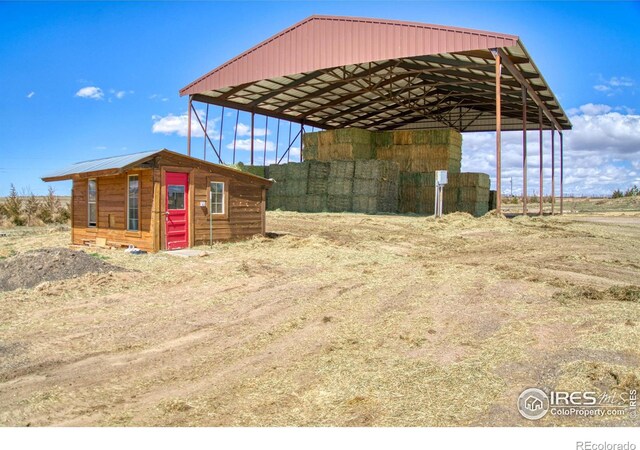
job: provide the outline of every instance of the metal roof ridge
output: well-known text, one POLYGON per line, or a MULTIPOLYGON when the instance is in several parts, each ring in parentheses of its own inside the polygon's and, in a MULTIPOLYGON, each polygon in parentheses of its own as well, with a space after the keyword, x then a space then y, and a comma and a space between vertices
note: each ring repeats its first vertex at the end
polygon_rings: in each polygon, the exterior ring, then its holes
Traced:
POLYGON ((439 31, 453 31, 473 33, 518 41, 520 36, 483 30, 432 24, 425 23, 385 19, 346 16, 318 15, 312 15, 280 31, 237 55, 211 70, 185 86, 178 92, 181 97, 185 91, 212 75, 246 56, 260 48, 272 42, 299 27, 315 20, 338 21, 345 21, 403 26, 414 26, 426 29, 435 29, 439 31))

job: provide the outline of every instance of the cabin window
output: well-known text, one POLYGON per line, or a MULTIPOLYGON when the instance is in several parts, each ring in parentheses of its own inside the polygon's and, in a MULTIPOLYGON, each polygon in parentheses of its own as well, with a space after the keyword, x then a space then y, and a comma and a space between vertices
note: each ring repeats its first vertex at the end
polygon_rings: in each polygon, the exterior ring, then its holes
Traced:
POLYGON ((139 180, 138 175, 130 175, 128 178, 128 191, 127 214, 128 231, 139 231, 139 180))
POLYGON ((88 182, 88 227, 97 227, 97 179, 89 179, 88 182))
POLYGON ((168 210, 185 210, 185 187, 182 185, 167 185, 168 193, 168 210))
POLYGON ((210 182, 210 208, 211 214, 225 214, 224 205, 224 190, 225 186, 224 182, 210 182))

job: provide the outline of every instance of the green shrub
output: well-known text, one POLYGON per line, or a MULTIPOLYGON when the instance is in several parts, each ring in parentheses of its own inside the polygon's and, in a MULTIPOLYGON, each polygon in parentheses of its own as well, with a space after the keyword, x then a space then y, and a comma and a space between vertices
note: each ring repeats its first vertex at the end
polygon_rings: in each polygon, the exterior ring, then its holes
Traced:
POLYGON ((4 210, 7 217, 14 225, 20 226, 25 225, 25 221, 22 215, 23 211, 23 200, 18 194, 17 190, 12 183, 10 186, 10 191, 9 195, 6 199, 4 205, 4 210))
POLYGON ((639 192, 639 189, 636 184, 634 186, 628 189, 624 194, 625 197, 634 197, 638 196, 639 192))

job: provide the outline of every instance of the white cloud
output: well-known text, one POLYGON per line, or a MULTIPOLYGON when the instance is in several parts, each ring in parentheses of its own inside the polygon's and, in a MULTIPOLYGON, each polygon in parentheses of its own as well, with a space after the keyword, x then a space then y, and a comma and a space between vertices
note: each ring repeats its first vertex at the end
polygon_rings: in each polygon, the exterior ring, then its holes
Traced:
POLYGON ((607 113, 613 109, 610 106, 602 104, 597 104, 589 103, 576 108, 572 108, 567 111, 567 115, 573 116, 579 114, 595 115, 607 113))
POLYGON ((629 89, 635 87, 635 81, 629 77, 621 76, 619 77, 615 76, 608 79, 604 79, 600 74, 599 79, 599 83, 593 86, 596 91, 607 94, 607 96, 612 96, 619 93, 622 93, 624 89, 629 89))
POLYGON ((626 77, 612 77, 609 81, 610 85, 616 87, 630 87, 634 85, 634 81, 630 78, 626 77))
POLYGON ((88 86, 82 88, 76 92, 75 97, 87 98, 97 100, 102 100, 104 97, 104 92, 98 87, 92 86, 88 86))
MULTIPOLYGON (((236 150, 251 151, 251 138, 247 139, 236 139, 236 150)), ((264 152, 265 144, 264 139, 254 138, 254 152, 264 152)), ((274 142, 267 140, 266 144, 266 148, 267 152, 275 151, 275 146, 274 142)), ((231 143, 227 144, 226 147, 228 149, 233 149, 234 145, 232 141, 231 143)))
MULTIPOLYGON (((152 132, 168 135, 175 134, 186 138, 188 129, 188 114, 186 113, 177 116, 170 113, 166 116, 152 115, 153 124, 152 127, 152 132)), ((207 133, 217 147, 217 143, 219 138, 219 131, 217 127, 218 118, 208 120, 207 133)), ((191 133, 192 137, 204 137, 204 132, 194 113, 192 114, 191 125, 191 133)), ((199 115, 204 124, 204 111, 198 111, 199 115)))
MULTIPOLYGON (((621 113, 617 110, 628 111, 623 107, 613 108, 607 105, 600 105, 589 103, 568 111, 573 125, 573 130, 564 132, 565 194, 609 194, 616 188, 625 189, 634 184, 640 183, 638 173, 634 171, 640 168, 640 116, 631 112, 621 113)), ((489 173, 495 182, 495 133, 470 133, 463 136, 463 170, 489 173)), ((522 170, 522 132, 503 132, 502 167, 503 192, 509 193, 511 177, 513 180, 514 194, 521 194, 522 170)), ((538 131, 529 131, 528 136, 528 193, 538 192, 539 150, 538 131)), ((550 192, 551 168, 551 158, 550 131, 545 131, 543 136, 544 188, 546 192, 550 192)), ((559 189, 559 138, 556 133, 556 188, 559 189)))
POLYGON ((169 100, 168 98, 160 94, 153 94, 149 96, 150 101, 151 100, 155 100, 165 102, 169 100))
POLYGON ((30 99, 36 94, 34 93, 36 92, 33 91, 29 92, 26 96, 26 98, 30 99))
MULTIPOLYGON (((122 99, 126 96, 129 95, 134 94, 134 90, 125 91, 127 90, 122 90, 110 89, 109 92, 111 94, 117 99, 122 99)), ((111 101, 111 99, 108 100, 111 101)))
MULTIPOLYGON (((251 127, 241 122, 237 126, 236 130, 237 136, 251 136, 251 127)), ((264 136, 265 132, 265 128, 254 127, 254 136, 264 136)), ((271 134, 271 130, 267 130, 267 135, 271 134)))

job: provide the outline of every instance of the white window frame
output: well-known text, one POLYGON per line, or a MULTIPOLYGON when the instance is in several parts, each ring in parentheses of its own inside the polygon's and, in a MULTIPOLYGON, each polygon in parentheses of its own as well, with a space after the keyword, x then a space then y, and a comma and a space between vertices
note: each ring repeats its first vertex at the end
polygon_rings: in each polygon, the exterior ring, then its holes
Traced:
POLYGON ((96 178, 89 178, 87 182, 87 215, 88 213, 87 222, 87 226, 92 228, 96 228, 98 223, 98 182, 96 178), (90 186, 91 182, 95 182, 95 200, 91 202, 90 193, 90 186), (92 204, 96 205, 95 206, 95 222, 93 223, 90 221, 91 217, 90 213, 92 204))
POLYGON ((226 183, 222 181, 210 181, 209 192, 209 209, 211 215, 225 215, 226 212, 225 207, 226 183), (221 209, 223 209, 219 212, 213 212, 213 192, 212 186, 215 184, 221 184, 222 187, 221 209))
POLYGON ((140 231, 140 178, 138 174, 131 174, 127 176, 127 194, 126 192, 127 199, 127 203, 126 207, 127 211, 126 213, 127 227, 127 231, 137 232, 140 231), (136 216, 137 229, 130 229, 130 210, 129 206, 130 198, 130 181, 132 177, 136 177, 138 182, 137 205, 137 218, 136 216))

